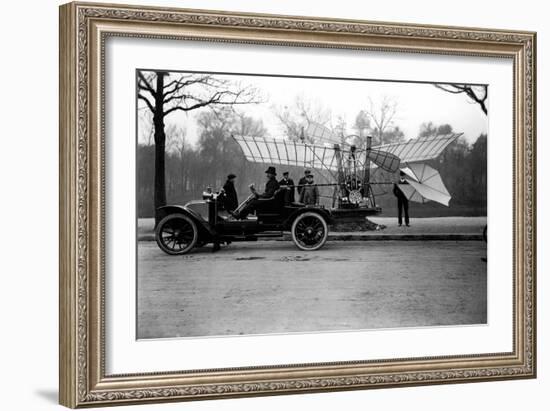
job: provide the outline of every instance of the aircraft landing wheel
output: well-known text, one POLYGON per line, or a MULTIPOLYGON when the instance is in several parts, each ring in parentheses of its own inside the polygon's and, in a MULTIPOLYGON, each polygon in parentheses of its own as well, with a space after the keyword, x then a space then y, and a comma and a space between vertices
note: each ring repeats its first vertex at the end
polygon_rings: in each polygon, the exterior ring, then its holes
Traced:
POLYGON ((156 228, 155 237, 159 248, 169 255, 182 255, 187 253, 196 245, 198 238, 198 230, 194 221, 184 214, 171 214, 162 219, 156 228))
POLYGON ((291 231, 292 238, 296 246, 300 249, 306 251, 312 251, 320 249, 325 243, 328 237, 328 226, 324 218, 319 213, 313 212, 305 212, 297 217, 292 224, 291 231))

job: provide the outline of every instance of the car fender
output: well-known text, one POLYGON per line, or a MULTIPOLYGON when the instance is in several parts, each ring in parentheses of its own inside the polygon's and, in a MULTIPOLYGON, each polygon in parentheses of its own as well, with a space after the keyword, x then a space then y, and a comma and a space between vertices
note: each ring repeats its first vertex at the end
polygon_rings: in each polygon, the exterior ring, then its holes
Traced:
POLYGON ((159 219, 160 220, 171 214, 182 214, 187 216, 193 220, 196 224, 199 231, 199 236, 202 238, 206 237, 210 238, 216 234, 207 221, 204 220, 199 214, 192 210, 181 205, 168 205, 157 208, 157 211, 159 219))

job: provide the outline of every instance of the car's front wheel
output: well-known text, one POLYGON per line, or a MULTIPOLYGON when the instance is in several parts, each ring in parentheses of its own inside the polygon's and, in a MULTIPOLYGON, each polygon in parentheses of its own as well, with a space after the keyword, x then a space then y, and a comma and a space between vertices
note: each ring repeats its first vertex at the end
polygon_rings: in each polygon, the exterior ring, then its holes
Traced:
POLYGON ((159 248, 169 255, 181 255, 190 251, 196 245, 198 238, 198 230, 194 220, 183 214, 171 214, 162 219, 157 226, 155 236, 159 248))
POLYGON ((307 251, 312 251, 320 249, 325 243, 328 237, 328 226, 324 218, 319 213, 313 212, 305 212, 297 217, 292 224, 291 231, 292 238, 296 246, 302 250, 307 251))

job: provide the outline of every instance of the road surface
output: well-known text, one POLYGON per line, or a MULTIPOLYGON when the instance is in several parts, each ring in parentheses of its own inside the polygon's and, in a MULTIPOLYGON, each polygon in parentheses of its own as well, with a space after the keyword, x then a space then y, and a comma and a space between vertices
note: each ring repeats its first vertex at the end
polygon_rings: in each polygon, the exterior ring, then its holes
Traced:
POLYGON ((141 240, 138 244, 137 310, 138 314, 138 338, 152 338, 306 332, 422 326, 484 324, 487 318, 487 292, 486 263, 482 260, 486 255, 486 244, 481 241, 386 241, 382 242, 346 241, 327 242, 324 248, 315 252, 301 252, 289 241, 265 241, 233 244, 214 254, 209 246, 184 256, 169 256, 160 251, 155 242, 141 240))
MULTIPOLYGON (((386 229, 360 232, 354 233, 362 236, 379 235, 446 235, 450 234, 475 235, 481 236, 484 228, 487 224, 487 217, 444 217, 422 218, 411 218, 411 227, 397 226, 397 217, 387 217, 373 216, 368 218, 373 223, 384 225, 386 229)), ((145 240, 154 241, 154 218, 138 218, 137 235, 140 240, 145 240)), ((332 228, 329 235, 338 234, 332 228)))

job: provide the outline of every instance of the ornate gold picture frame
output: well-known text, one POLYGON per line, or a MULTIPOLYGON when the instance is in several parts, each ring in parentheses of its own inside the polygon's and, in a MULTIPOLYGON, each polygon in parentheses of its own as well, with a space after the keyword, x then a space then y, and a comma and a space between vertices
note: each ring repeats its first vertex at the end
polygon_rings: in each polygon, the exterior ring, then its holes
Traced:
POLYGON ((536 377, 536 68, 536 34, 529 32, 358 21, 194 10, 84 3, 70 3, 60 7, 60 403, 71 408, 135 403, 299 393, 527 378, 536 377), (513 351, 471 355, 363 360, 354 358, 340 362, 270 365, 267 357, 264 366, 206 369, 107 375, 105 369, 105 292, 105 206, 105 144, 104 112, 106 84, 104 80, 105 42, 110 37, 209 41, 214 42, 344 49, 436 55, 494 57, 513 61, 513 160, 513 261, 513 351))

